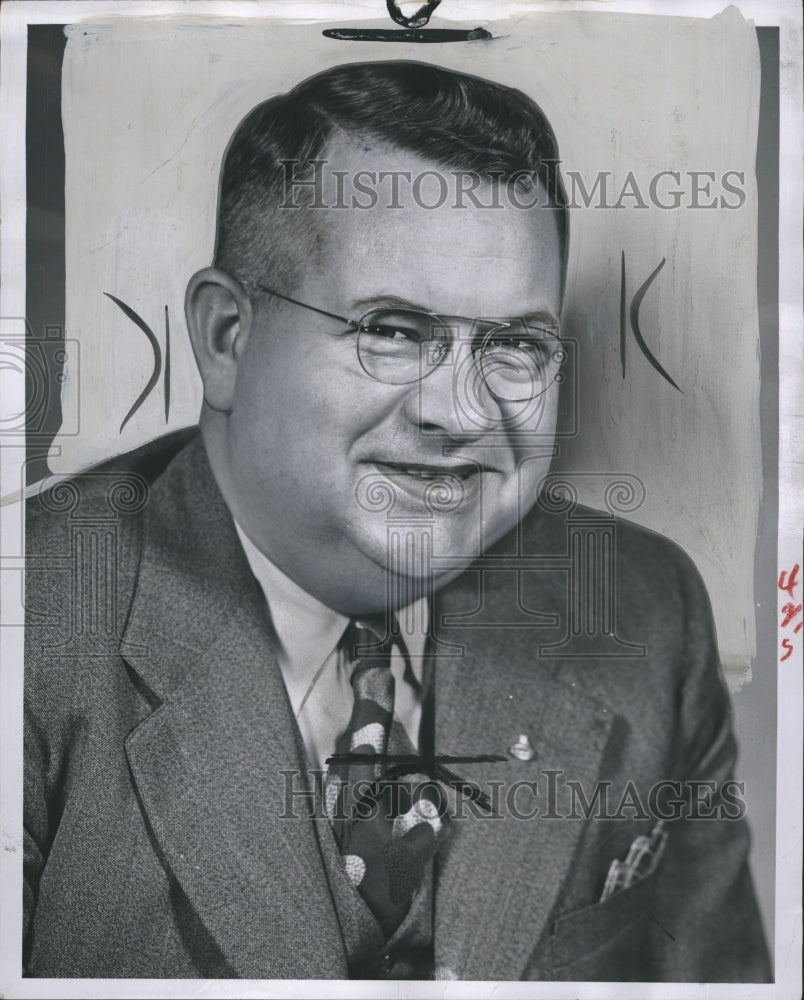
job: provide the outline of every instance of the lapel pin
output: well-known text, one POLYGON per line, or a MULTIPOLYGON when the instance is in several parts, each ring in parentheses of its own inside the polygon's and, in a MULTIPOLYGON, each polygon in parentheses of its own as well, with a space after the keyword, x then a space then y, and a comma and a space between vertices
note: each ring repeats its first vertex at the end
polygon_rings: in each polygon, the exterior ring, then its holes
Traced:
POLYGON ((520 734, 514 744, 509 747, 508 753, 518 759, 524 761, 532 760, 535 756, 535 750, 531 743, 527 734, 520 734))

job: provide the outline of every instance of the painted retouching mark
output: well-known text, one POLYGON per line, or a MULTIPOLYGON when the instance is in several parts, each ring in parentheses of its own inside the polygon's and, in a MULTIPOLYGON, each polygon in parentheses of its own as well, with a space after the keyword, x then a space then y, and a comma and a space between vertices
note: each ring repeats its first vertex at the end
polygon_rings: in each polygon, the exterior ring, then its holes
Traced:
POLYGON ((372 753, 345 753, 332 755, 326 759, 327 766, 334 763, 345 764, 375 764, 380 761, 383 766, 382 781, 389 781, 414 773, 425 773, 432 779, 451 787, 489 813, 494 812, 486 794, 476 785, 463 779, 446 767, 445 763, 462 763, 467 764, 505 762, 509 759, 504 755, 481 755, 465 756, 435 755, 427 757, 416 755, 380 755, 372 753))
MULTIPOLYGON (((654 280, 666 262, 666 258, 662 258, 660 262, 634 295, 630 305, 629 316, 631 329, 637 345, 653 368, 670 384, 679 392, 684 393, 651 352, 642 335, 639 324, 639 311, 643 300, 654 280)), ((624 379, 626 372, 625 302, 626 298, 626 276, 625 251, 621 255, 620 325, 620 350, 622 374, 624 379)))
POLYGON ((306 690, 297 713, 296 714, 297 721, 306 704, 330 659, 326 658, 316 672, 306 690))
MULTIPOLYGON (((146 336, 151 346, 154 357, 153 370, 144 388, 124 418, 119 429, 120 434, 130 419, 138 410, 155 387, 163 370, 162 353, 160 346, 155 334, 144 320, 129 306, 111 293, 105 292, 103 294, 116 304, 121 310, 146 336)), ((164 370, 165 423, 169 418, 170 396, 170 335, 168 306, 165 304, 165 347, 164 370)))
POLYGON ((664 925, 651 913, 651 920, 658 925, 661 929, 674 943, 676 939, 664 925))
POLYGON ((396 0, 385 0, 388 14, 396 24, 400 25, 404 30, 368 29, 341 28, 337 29, 325 29, 322 33, 325 37, 342 40, 388 42, 445 42, 483 40, 492 39, 491 33, 480 26, 468 31, 464 29, 425 29, 433 12, 440 4, 442 0, 426 0, 413 15, 407 16, 401 10, 396 0))
POLYGON ((427 24, 433 12, 440 4, 442 0, 426 0, 412 16, 405 16, 402 12, 396 0, 386 0, 386 5, 389 16, 398 24, 406 28, 420 28, 427 24))

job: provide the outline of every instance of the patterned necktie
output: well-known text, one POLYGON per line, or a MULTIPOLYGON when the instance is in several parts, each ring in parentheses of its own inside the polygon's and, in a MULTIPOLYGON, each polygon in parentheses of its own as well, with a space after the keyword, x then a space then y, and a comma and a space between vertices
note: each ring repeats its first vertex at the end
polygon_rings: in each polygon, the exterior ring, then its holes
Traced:
POLYGON ((446 799, 440 786, 425 775, 408 773, 416 765, 403 759, 417 756, 401 725, 393 722, 395 680, 390 670, 393 645, 398 645, 404 657, 408 656, 401 639, 385 639, 386 621, 366 618, 350 622, 341 641, 341 649, 352 666, 351 681, 355 701, 349 725, 336 744, 336 752, 327 774, 326 807, 340 851, 343 868, 351 884, 356 887, 389 938, 405 917, 430 860, 444 841, 447 832, 446 799), (393 755, 389 756, 389 737, 393 728, 393 755), (402 757, 401 777, 389 775, 389 764, 398 776, 402 757))

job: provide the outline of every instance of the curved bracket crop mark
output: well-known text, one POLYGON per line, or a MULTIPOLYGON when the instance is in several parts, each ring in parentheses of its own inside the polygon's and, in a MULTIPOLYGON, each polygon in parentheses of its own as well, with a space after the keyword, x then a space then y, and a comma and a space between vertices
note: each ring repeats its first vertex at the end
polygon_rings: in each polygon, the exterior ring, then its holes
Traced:
POLYGON ((651 284, 666 262, 666 258, 662 258, 662 260, 635 294, 630 307, 630 322, 634 336, 639 347, 651 365, 679 392, 684 393, 652 354, 642 336, 639 327, 639 310, 642 302, 651 284))
POLYGON ((126 415, 121 424, 119 431, 120 434, 129 420, 136 412, 153 389, 158 381, 162 366, 162 358, 160 346, 153 332, 134 310, 111 293, 104 292, 103 294, 110 298, 132 322, 144 332, 150 343, 154 354, 154 369, 145 387, 126 415))
POLYGON ((166 303, 165 308, 165 333, 166 339, 165 346, 164 369, 164 390, 165 412, 165 422, 167 423, 169 418, 170 398, 170 376, 171 372, 170 363, 170 334, 168 305, 166 303))
POLYGON ((620 301, 620 351, 622 375, 624 380, 626 373, 626 314, 625 310, 626 288, 626 275, 625 252, 621 251, 621 278, 620 301))

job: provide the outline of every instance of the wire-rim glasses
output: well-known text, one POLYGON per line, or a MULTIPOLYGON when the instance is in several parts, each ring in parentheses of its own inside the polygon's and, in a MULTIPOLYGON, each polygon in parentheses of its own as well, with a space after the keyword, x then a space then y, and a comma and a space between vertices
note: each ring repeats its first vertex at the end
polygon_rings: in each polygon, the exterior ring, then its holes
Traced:
POLYGON ((344 324, 357 335, 356 349, 360 366, 369 377, 386 384, 403 385, 421 381, 449 360, 453 364, 456 344, 468 340, 476 369, 489 391, 498 401, 525 402, 545 392, 556 379, 566 355, 556 327, 527 322, 520 318, 495 319, 491 318, 467 319, 441 315, 404 307, 378 307, 370 310, 358 319, 351 319, 305 303, 255 282, 239 279, 242 284, 344 324), (465 339, 461 331, 468 326, 470 330, 465 339))

